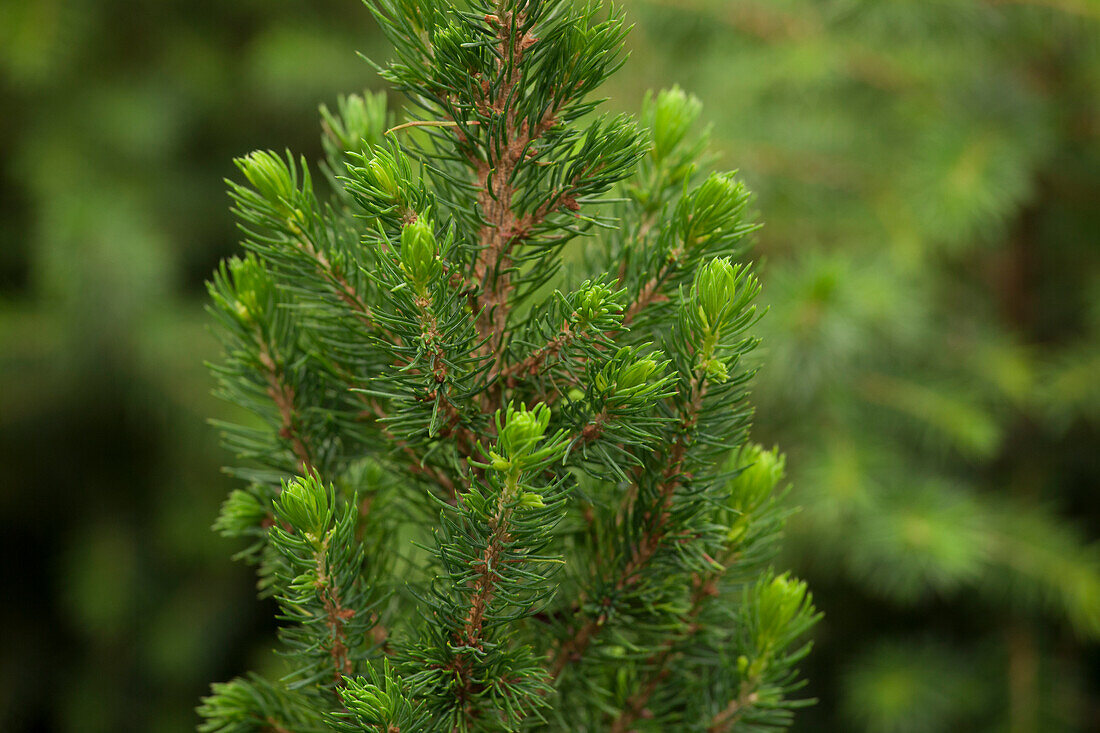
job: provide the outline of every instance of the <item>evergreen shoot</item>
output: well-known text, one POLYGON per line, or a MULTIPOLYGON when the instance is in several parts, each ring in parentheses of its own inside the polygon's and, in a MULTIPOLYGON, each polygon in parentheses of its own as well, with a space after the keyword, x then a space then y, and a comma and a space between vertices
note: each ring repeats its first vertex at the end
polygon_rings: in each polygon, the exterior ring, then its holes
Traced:
POLYGON ((474 0, 457 6, 443 0, 375 0, 370 6, 397 55, 380 73, 408 100, 400 120, 381 95, 349 96, 323 112, 323 187, 302 159, 261 150, 237 160, 242 179, 229 184, 248 253, 223 263, 209 287, 226 354, 216 371, 222 396, 255 416, 244 425, 222 425, 242 486, 225 501, 216 529, 249 542, 240 555, 257 566, 260 593, 278 603, 284 671, 216 684, 199 709, 208 733, 346 731, 765 731, 785 728, 798 705, 796 664, 809 650, 803 636, 817 618, 804 582, 768 569, 783 525, 783 457, 747 441, 752 411, 747 402, 759 286, 746 259, 749 193, 733 174, 707 173, 699 102, 676 88, 647 97, 640 120, 601 113, 595 91, 622 63, 626 24, 619 8, 560 0, 474 0))

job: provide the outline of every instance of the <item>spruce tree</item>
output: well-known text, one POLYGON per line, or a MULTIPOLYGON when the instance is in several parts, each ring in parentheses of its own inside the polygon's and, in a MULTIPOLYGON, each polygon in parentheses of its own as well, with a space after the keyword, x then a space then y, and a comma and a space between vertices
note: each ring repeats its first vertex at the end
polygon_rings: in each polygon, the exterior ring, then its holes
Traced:
POLYGON ((222 395, 255 415, 246 425, 222 425, 244 486, 230 494, 215 527, 251 543, 240 554, 258 567, 260 593, 277 601, 285 676, 249 675, 215 686, 200 708, 204 731, 770 730, 785 727, 797 705, 795 664, 809 649, 801 637, 816 619, 805 583, 767 569, 784 519, 776 500, 785 465, 779 453, 746 442, 751 412, 746 400, 759 286, 744 256, 753 223, 746 215, 748 191, 732 174, 704 173, 698 101, 675 88, 647 98, 640 124, 626 116, 601 115, 592 93, 622 62, 626 25, 620 10, 556 0, 505 0, 454 5, 440 0, 378 0, 371 7, 398 56, 380 73, 409 100, 404 123, 388 112, 384 95, 344 97, 335 111, 322 108, 327 196, 319 197, 306 161, 258 151, 237 160, 244 181, 229 183, 249 253, 223 263, 209 287, 227 355, 216 369, 222 395))

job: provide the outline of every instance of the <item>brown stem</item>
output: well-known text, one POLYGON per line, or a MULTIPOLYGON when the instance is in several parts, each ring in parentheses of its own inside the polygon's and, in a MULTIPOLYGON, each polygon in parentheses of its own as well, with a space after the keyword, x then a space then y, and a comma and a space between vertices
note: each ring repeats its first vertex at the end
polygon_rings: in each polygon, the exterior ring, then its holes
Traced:
POLYGON ((732 699, 726 707, 712 718, 707 728, 707 733, 727 733, 740 720, 746 709, 752 707, 759 699, 758 693, 747 685, 743 685, 741 693, 736 698, 732 699))
POLYGON ((707 599, 718 596, 718 581, 726 568, 710 573, 705 579, 696 578, 696 585, 692 596, 690 608, 684 618, 686 626, 685 633, 670 637, 664 641, 658 651, 647 660, 647 665, 651 671, 639 690, 628 699, 626 705, 613 722, 610 733, 625 733, 634 722, 646 714, 646 706, 660 684, 669 675, 668 664, 673 655, 674 647, 700 630, 696 620, 707 599))
MULTIPOLYGON (((658 501, 654 511, 648 514, 648 524, 639 542, 632 547, 631 555, 619 572, 613 595, 637 583, 641 577, 641 573, 662 545, 671 513, 671 506, 676 490, 681 486, 683 466, 691 436, 694 430, 707 388, 703 373, 696 372, 691 383, 689 400, 681 419, 681 429, 670 451, 669 460, 658 489, 658 501)), ((568 639, 561 644, 550 663, 551 679, 556 680, 569 662, 579 661, 606 620, 605 614, 594 620, 590 618, 568 639)), ((638 495, 636 490, 628 495, 627 501, 634 501, 638 495)), ((610 604, 610 597, 604 596, 603 606, 610 604)))
POLYGON ((586 445, 595 441, 602 435, 607 423, 611 419, 608 411, 605 407, 582 429, 578 437, 577 445, 586 445))
POLYGON ((289 441, 293 452, 299 463, 298 470, 307 475, 315 472, 315 467, 308 446, 297 425, 297 411, 295 403, 296 393, 293 387, 284 381, 284 374, 272 354, 269 344, 258 329, 255 337, 259 346, 258 357, 263 370, 263 375, 267 383, 267 393, 280 413, 281 425, 278 433, 281 438, 289 441))
POLYGON ((474 582, 474 592, 471 598, 470 608, 465 620, 463 632, 463 642, 465 646, 480 648, 482 627, 485 613, 494 596, 495 588, 495 568, 505 543, 510 539, 507 531, 508 517, 506 506, 510 497, 507 490, 502 490, 494 516, 490 523, 492 533, 480 560, 477 564, 480 572, 474 582))
POLYGON ((361 393, 357 393, 365 408, 359 416, 372 418, 378 427, 386 437, 389 442, 411 460, 407 468, 413 473, 420 475, 444 489, 448 499, 453 505, 457 492, 457 486, 454 480, 441 469, 435 466, 422 463, 421 457, 412 446, 397 437, 383 420, 388 416, 386 410, 374 400, 361 393))
POLYGON ((355 614, 355 610, 342 605, 339 594, 339 590, 332 586, 325 557, 330 537, 326 537, 316 555, 315 571, 317 578, 315 585, 324 607, 326 621, 332 638, 332 645, 329 651, 332 659, 334 670, 333 683, 338 686, 343 686, 343 677, 352 673, 353 666, 348 654, 347 640, 344 626, 355 614))
MULTIPOLYGON (((485 615, 495 594, 496 584, 496 567, 505 544, 510 540, 507 528, 510 511, 507 506, 512 497, 513 485, 510 481, 501 491, 495 512, 490 521, 491 535, 478 563, 479 573, 475 580, 469 610, 464 621, 463 629, 456 640, 463 646, 480 649, 482 645, 482 634, 485 615)), ((451 662, 451 669, 458 675, 459 685, 456 693, 465 715, 470 716, 469 701, 477 691, 475 682, 468 674, 468 664, 465 656, 459 655, 451 662)))
POLYGON ((498 29, 499 63, 508 69, 495 93, 490 97, 491 86, 486 80, 482 87, 482 97, 474 102, 484 113, 504 116, 503 139, 498 146, 487 140, 488 161, 472 160, 477 173, 479 193, 477 203, 482 214, 483 224, 479 234, 479 251, 473 270, 473 280, 481 286, 481 292, 472 296, 473 309, 477 316, 477 328, 485 342, 481 353, 494 361, 489 373, 490 382, 499 374, 503 357, 501 348, 509 314, 509 297, 513 288, 509 271, 511 264, 510 253, 515 244, 529 236, 532 229, 550 213, 549 207, 541 207, 538 211, 522 216, 513 211, 512 204, 515 191, 511 179, 532 143, 555 125, 554 110, 548 111, 544 117, 533 124, 520 118, 514 105, 508 103, 520 79, 518 68, 526 50, 538 40, 530 35, 513 34, 512 30, 523 23, 523 16, 513 17, 500 2, 497 14, 487 17, 498 29))
MULTIPOLYGON (((357 318, 368 328, 376 329, 380 328, 374 320, 371 310, 344 275, 335 268, 322 249, 318 247, 308 235, 299 229, 295 228, 295 233, 298 238, 299 249, 313 259, 319 272, 327 279, 339 298, 354 311, 357 318)), ((393 339, 395 344, 400 344, 400 340, 396 335, 382 330, 393 339)))
POLYGON ((667 299, 660 291, 660 286, 667 274, 669 268, 665 267, 642 286, 637 297, 623 313, 622 327, 626 327, 637 315, 654 302, 660 302, 667 299))
POLYGON ((436 386, 428 395, 447 416, 447 421, 440 434, 444 436, 454 435, 461 440, 464 436, 467 450, 472 449, 473 444, 472 437, 461 425, 461 415, 457 406, 450 398, 448 386, 449 369, 446 363, 444 350, 440 344, 442 337, 439 331, 438 322, 430 307, 430 302, 427 297, 418 297, 417 302, 421 332, 421 340, 428 352, 430 373, 436 386))
POLYGON ((501 377, 511 384, 519 376, 535 376, 547 361, 559 355, 561 351, 574 341, 577 336, 571 329, 568 319, 562 326, 558 334, 552 339, 519 363, 515 363, 501 370, 501 377))
POLYGON ((606 620, 606 616, 602 615, 596 619, 589 619, 571 637, 561 644, 550 663, 549 670, 551 679, 556 681, 569 663, 579 661, 590 644, 592 637, 596 635, 602 625, 606 620))
POLYGON ((616 586, 616 590, 621 590, 637 582, 639 573, 649 561, 660 547, 670 515, 671 506, 676 490, 681 486, 683 464, 689 444, 691 434, 694 430, 706 391, 706 383, 698 374, 691 384, 689 403, 681 419, 681 430, 672 447, 669 463, 664 472, 659 490, 658 510, 653 517, 641 540, 635 547, 632 557, 627 563, 616 586))
POLYGON ((261 720, 267 728, 263 729, 269 733, 292 733, 292 731, 284 726, 276 719, 272 716, 268 716, 261 720))

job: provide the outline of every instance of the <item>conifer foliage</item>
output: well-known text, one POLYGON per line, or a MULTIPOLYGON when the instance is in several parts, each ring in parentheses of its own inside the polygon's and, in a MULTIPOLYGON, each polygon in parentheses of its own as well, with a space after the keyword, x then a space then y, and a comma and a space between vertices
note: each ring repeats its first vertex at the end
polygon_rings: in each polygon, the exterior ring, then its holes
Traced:
POLYGON ((398 124, 383 95, 343 98, 335 112, 322 108, 328 196, 319 197, 305 160, 258 151, 236 161, 245 181, 229 184, 249 253, 226 262, 209 285, 227 354, 216 370, 222 395, 256 415, 247 425, 223 425, 245 487, 230 494, 215 528, 250 543, 241 555, 258 566, 260 592, 278 602, 285 677, 247 676, 216 686, 200 707, 203 731, 490 731, 771 730, 785 727, 798 704, 795 665, 809 647, 801 638, 816 618, 805 583, 767 569, 784 519, 777 503, 783 457, 746 442, 751 413, 746 401, 758 285, 745 260, 748 193, 733 175, 699 172, 706 137, 695 129, 700 104, 677 88, 647 98, 641 121, 601 114, 591 94, 623 61, 624 18, 617 9, 557 0, 502 0, 454 5, 443 0, 376 0, 371 7, 397 54, 380 73, 408 98, 407 120, 398 124))

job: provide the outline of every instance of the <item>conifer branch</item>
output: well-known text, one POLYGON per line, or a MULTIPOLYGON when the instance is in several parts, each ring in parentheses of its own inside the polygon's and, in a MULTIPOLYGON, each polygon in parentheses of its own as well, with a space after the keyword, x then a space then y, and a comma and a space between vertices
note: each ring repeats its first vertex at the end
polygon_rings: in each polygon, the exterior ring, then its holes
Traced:
POLYGON ((423 462, 422 457, 413 446, 396 435, 386 421, 388 413, 377 401, 366 394, 353 382, 350 374, 341 372, 345 385, 358 399, 363 408, 358 414, 359 420, 368 420, 374 423, 381 433, 398 451, 409 459, 406 468, 412 473, 422 476, 429 484, 444 489, 446 500, 453 503, 456 496, 456 483, 448 474, 438 467, 423 462))
POLYGON ((333 683, 338 686, 343 685, 343 677, 352 673, 353 667, 348 655, 347 641, 344 629, 346 624, 355 614, 355 610, 341 604, 340 589, 334 586, 328 571, 326 556, 332 535, 326 535, 315 556, 316 587, 318 595, 322 601, 331 640, 329 652, 333 662, 333 683))
POLYGON ((512 210, 514 173, 532 144, 555 124, 553 113, 548 111, 541 119, 531 122, 519 119, 512 92, 521 81, 519 67, 525 52, 538 40, 528 34, 520 36, 518 31, 526 19, 520 10, 506 11, 507 3, 500 1, 495 15, 487 18, 498 30, 497 73, 503 80, 491 99, 489 81, 483 82, 482 96, 478 101, 479 108, 503 116, 503 140, 485 145, 488 156, 486 161, 474 160, 480 194, 477 202, 484 223, 479 234, 478 252, 473 271, 473 280, 481 284, 482 292, 473 296, 474 311, 478 314, 478 330, 485 341, 484 354, 494 357, 496 364, 490 372, 490 382, 499 370, 501 350, 508 318, 508 297, 512 289, 509 259, 510 250, 549 212, 542 210, 535 215, 519 216, 512 210))
POLYGON ((420 342, 424 345, 428 358, 428 371, 436 387, 427 395, 428 399, 434 401, 437 409, 441 409, 447 416, 439 435, 447 436, 461 431, 461 415, 457 406, 449 393, 449 368, 446 362, 438 320, 431 309, 431 304, 426 296, 417 296, 416 301, 420 331, 420 342))
MULTIPOLYGON (((673 499, 682 481, 684 463, 690 441, 690 434, 694 430, 707 390, 705 374, 697 370, 690 383, 688 403, 681 415, 680 429, 670 451, 667 464, 658 487, 656 506, 649 510, 647 523, 641 539, 631 547, 631 554, 618 572, 613 586, 615 594, 638 582, 641 572, 661 547, 673 499)), ((568 639, 562 643, 550 664, 551 678, 556 680, 570 662, 579 661, 607 620, 606 614, 594 619, 589 619, 568 639)), ((636 481, 624 499, 624 505, 636 500, 639 488, 636 481)), ((610 594, 599 601, 604 606, 610 599, 610 594)), ((628 509, 619 515, 633 511, 628 509)))
POLYGON ((659 650, 646 660, 645 667, 649 670, 645 680, 637 691, 627 699, 626 707, 614 718, 610 733, 627 733, 629 726, 645 715, 647 704, 660 685, 669 675, 668 664, 673 659, 675 647, 700 629, 696 621, 706 602, 719 595, 718 580, 725 571, 724 566, 721 571, 716 571, 702 579, 696 578, 689 609, 684 615, 682 621, 684 628, 682 632, 668 637, 660 646, 659 650))
MULTIPOLYGON (((564 0, 483 0, 461 11, 445 1, 374 0, 369 4, 398 55, 381 73, 409 96, 411 121, 395 124, 382 96, 341 99, 339 116, 323 110, 328 182, 337 187, 336 206, 315 199, 307 165, 260 151, 237 161, 250 186, 229 183, 252 253, 221 268, 210 288, 216 316, 227 332, 227 366, 217 368, 223 394, 274 424, 273 431, 228 425, 226 442, 259 466, 239 471, 251 483, 226 500, 217 531, 253 542, 246 553, 280 607, 280 634, 292 671, 277 684, 254 677, 215 687, 201 709, 210 733, 266 727, 274 733, 385 731, 626 730, 643 717, 725 726, 738 712, 715 713, 711 701, 738 694, 731 680, 759 680, 782 719, 798 653, 777 655, 808 627, 808 611, 788 612, 797 589, 785 577, 763 587, 751 605, 712 572, 723 547, 778 535, 778 511, 759 509, 775 482, 724 494, 725 464, 745 440, 750 411, 741 404, 750 372, 740 361, 753 347, 755 282, 741 258, 746 190, 731 174, 695 175, 702 145, 685 137, 699 103, 676 89, 646 101, 644 129, 627 116, 599 117, 590 94, 621 62, 626 26, 621 12, 564 0), (610 717, 606 690, 622 689, 620 672, 638 683, 610 717), (580 235, 590 237, 568 269, 559 259, 567 242, 580 235), (693 667, 688 642, 725 667, 693 667), (668 679, 687 680, 684 696, 664 695, 668 679), (580 586, 570 599, 560 592, 559 573, 580 586), (289 451, 301 476, 282 475, 289 451), (622 648, 633 651, 614 664, 599 663, 622 648)), ((756 551, 748 567, 763 570, 764 553, 756 551)))
POLYGON ((271 153, 257 151, 235 161, 255 190, 230 182, 231 195, 237 204, 235 210, 242 219, 241 229, 251 236, 245 243, 257 253, 276 255, 287 266, 298 273, 315 275, 347 310, 348 314, 367 329, 400 345, 401 338, 380 326, 362 294, 356 288, 326 250, 319 242, 327 238, 336 241, 335 231, 327 227, 322 215, 322 209, 314 195, 311 178, 304 160, 300 172, 289 152, 285 161, 271 153), (290 250, 299 254, 302 258, 288 257, 287 244, 290 250))
POLYGON ((707 727, 707 733, 728 733, 745 714, 759 699, 758 693, 746 684, 739 695, 730 701, 726 707, 712 718, 707 727))
POLYGON ((577 338, 577 334, 572 329, 570 324, 567 320, 562 326, 557 335, 522 361, 509 365, 502 370, 501 375, 510 386, 514 386, 516 377, 523 376, 533 376, 537 374, 548 360, 556 357, 577 338))
POLYGON ((697 371, 693 376, 689 389, 689 397, 686 408, 681 415, 681 427, 671 451, 669 461, 658 490, 657 510, 646 530, 631 559, 624 568, 618 588, 625 587, 637 581, 637 572, 651 559, 663 540, 673 499, 682 482, 685 459, 708 386, 704 373, 697 371))
POLYGON ((654 303, 667 299, 661 292, 661 287, 667 274, 667 267, 643 284, 633 302, 628 306, 623 315, 623 327, 627 327, 636 317, 654 303))
MULTIPOLYGON (((509 541, 508 528, 512 496, 516 488, 514 479, 510 479, 505 491, 500 493, 493 516, 489 522, 491 533, 478 561, 474 565, 477 574, 473 582, 473 591, 469 600, 469 607, 456 642, 461 647, 477 650, 482 649, 482 634, 485 615, 496 590, 497 565, 500 561, 504 546, 509 541)), ((468 671, 465 655, 455 656, 452 667, 459 678, 459 686, 456 691, 464 717, 472 715, 467 703, 473 695, 477 684, 468 671)))
POLYGON ((470 600, 470 606, 464 622, 462 643, 468 647, 479 648, 484 614, 494 594, 494 567, 499 561, 503 545, 508 541, 508 520, 511 513, 510 502, 516 489, 518 478, 510 478, 505 490, 500 493, 494 514, 488 523, 492 533, 479 561, 476 565, 478 574, 474 582, 474 592, 470 600))
MULTIPOLYGON (((323 251, 314 245, 312 241, 303 234, 300 240, 302 250, 315 261, 319 273, 327 279, 341 301, 349 307, 357 318, 369 329, 377 329, 378 327, 369 308, 344 275, 337 271, 323 251)), ((400 340, 395 335, 382 331, 399 346, 400 340)))
POLYGON ((273 716, 269 716, 258 718, 263 724, 267 726, 265 730, 271 733, 293 733, 290 729, 285 727, 273 716))
POLYGON ((278 432, 279 436, 290 443, 293 452, 299 462, 299 469, 306 474, 312 474, 316 469, 307 443, 300 431, 295 399, 296 395, 293 387, 285 381, 281 370, 272 354, 270 346, 264 338, 261 330, 257 327, 256 340, 259 348, 258 356, 267 384, 267 393, 278 410, 281 420, 281 426, 278 432))

